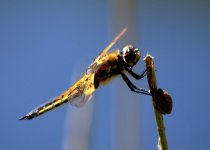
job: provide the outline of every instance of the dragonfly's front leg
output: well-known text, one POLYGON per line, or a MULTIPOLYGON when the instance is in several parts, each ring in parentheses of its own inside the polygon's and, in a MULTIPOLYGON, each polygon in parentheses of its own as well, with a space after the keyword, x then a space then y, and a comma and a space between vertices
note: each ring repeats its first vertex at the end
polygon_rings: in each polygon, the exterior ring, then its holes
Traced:
POLYGON ((126 73, 125 75, 122 71, 121 75, 123 79, 131 90, 132 91, 138 93, 144 94, 147 95, 151 95, 149 91, 146 90, 141 88, 137 88, 129 79, 126 75, 126 73))
POLYGON ((131 68, 130 67, 126 67, 125 70, 132 76, 136 79, 138 80, 141 79, 145 76, 146 70, 146 68, 139 76, 137 73, 133 72, 131 68))

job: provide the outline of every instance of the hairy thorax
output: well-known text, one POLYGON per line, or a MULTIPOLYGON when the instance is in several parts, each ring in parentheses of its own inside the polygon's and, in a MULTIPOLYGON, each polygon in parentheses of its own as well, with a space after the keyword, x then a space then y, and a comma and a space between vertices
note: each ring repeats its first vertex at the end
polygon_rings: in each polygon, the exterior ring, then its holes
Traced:
POLYGON ((96 88, 100 85, 102 84, 103 85, 107 83, 114 77, 117 75, 119 75, 124 69, 120 64, 118 59, 118 55, 120 55, 116 52, 112 52, 110 53, 106 56, 107 58, 107 60, 99 67, 95 73, 95 77, 94 82, 96 88))

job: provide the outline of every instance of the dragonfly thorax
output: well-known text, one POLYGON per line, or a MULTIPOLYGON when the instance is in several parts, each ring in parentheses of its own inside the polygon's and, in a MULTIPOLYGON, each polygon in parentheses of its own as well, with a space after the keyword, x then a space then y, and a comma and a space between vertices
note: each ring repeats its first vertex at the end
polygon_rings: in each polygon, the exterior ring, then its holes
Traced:
POLYGON ((139 61, 140 57, 140 53, 139 49, 134 47, 135 46, 129 45, 128 45, 124 47, 122 51, 122 57, 125 63, 130 67, 132 67, 139 61))

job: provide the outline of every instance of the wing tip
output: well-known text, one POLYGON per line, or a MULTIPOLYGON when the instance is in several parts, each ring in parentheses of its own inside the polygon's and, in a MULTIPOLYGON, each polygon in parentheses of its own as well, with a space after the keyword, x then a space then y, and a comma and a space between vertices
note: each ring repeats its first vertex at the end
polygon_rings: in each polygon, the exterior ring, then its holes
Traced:
POLYGON ((129 27, 125 26, 122 31, 124 33, 129 29, 127 28, 129 27))

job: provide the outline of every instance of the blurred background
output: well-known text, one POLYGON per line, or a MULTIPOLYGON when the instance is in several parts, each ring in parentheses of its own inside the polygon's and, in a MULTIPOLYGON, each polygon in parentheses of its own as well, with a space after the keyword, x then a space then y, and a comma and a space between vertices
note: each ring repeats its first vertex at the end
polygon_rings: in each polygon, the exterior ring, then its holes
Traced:
MULTIPOLYGON (((121 78, 116 78, 107 85, 99 88, 95 93, 93 100, 81 108, 76 108, 68 104, 35 119, 30 121, 18 121, 19 117, 27 113, 32 109, 50 100, 60 94, 81 77, 91 62, 124 27, 128 26, 128 31, 112 49, 121 49, 128 44, 132 44, 141 49, 142 58, 133 70, 139 73, 145 69, 143 59, 148 52, 155 57, 156 73, 159 86, 165 89, 172 95, 174 103, 172 114, 164 116, 169 150, 186 150, 209 149, 210 127, 210 102, 208 93, 210 88, 208 77, 210 76, 210 1, 204 0, 176 0, 172 1, 164 0, 142 0, 138 1, 132 0, 110 0, 106 1, 88 0, 48 1, 0 0, 0 94, 1 100, 0 119, 0 149, 14 150, 18 149, 25 150, 49 149, 54 150, 129 150, 146 150, 157 149, 158 135, 150 96, 132 93, 121 78)), ((146 78, 139 81, 134 80, 129 76, 138 87, 148 88, 146 78)))

